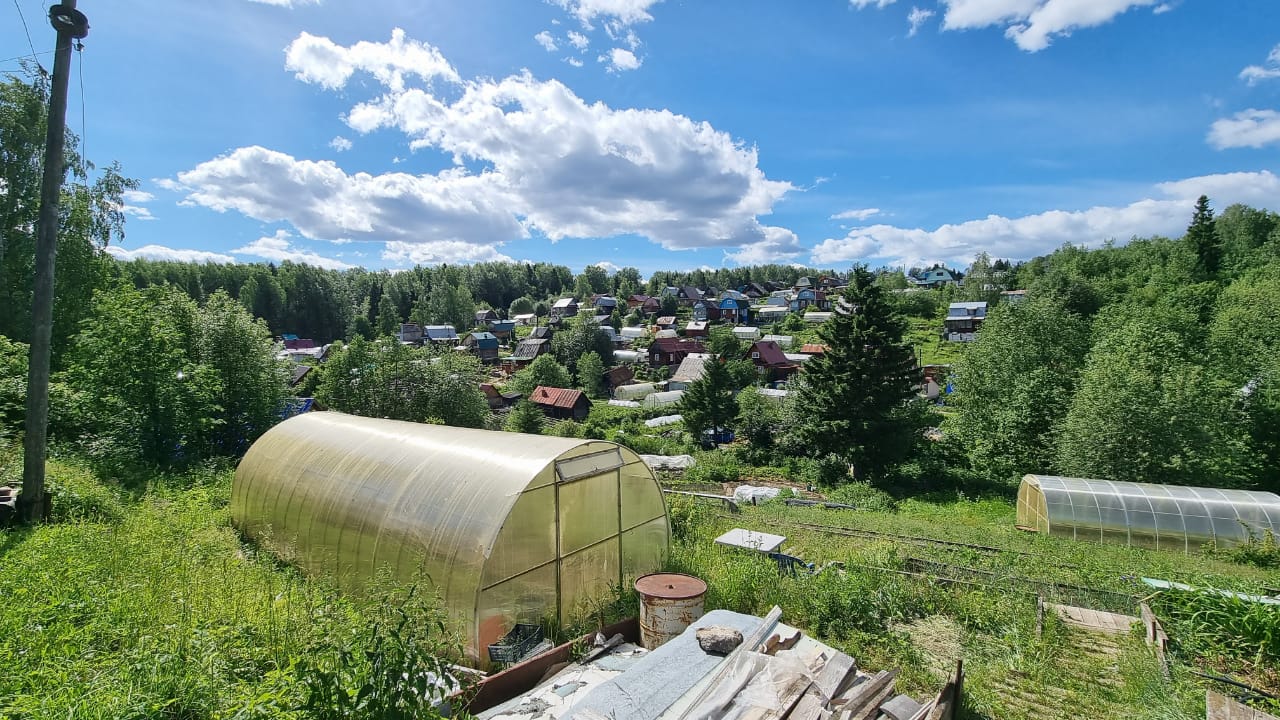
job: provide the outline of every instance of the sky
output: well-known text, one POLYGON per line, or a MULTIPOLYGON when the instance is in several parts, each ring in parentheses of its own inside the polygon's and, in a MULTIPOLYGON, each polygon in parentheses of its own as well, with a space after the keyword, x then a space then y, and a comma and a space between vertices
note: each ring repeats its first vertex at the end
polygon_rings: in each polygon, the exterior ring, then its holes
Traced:
MULTIPOLYGON (((1070 244, 1093 246, 1138 236, 1180 236, 1201 193, 1219 210, 1236 201, 1280 211, 1280 2, 1265 0, 395 0, 371 4, 325 0, 213 0, 157 6, 138 0, 79 3, 93 27, 72 67, 68 122, 99 166, 117 159, 141 187, 126 196, 127 235, 107 250, 116 256, 222 262, 297 261, 328 267, 402 268, 425 264, 510 260, 662 270, 778 262, 842 269, 851 266, 965 265, 979 252, 1018 261, 1070 244)), ((32 52, 50 68, 54 41, 41 0, 15 0, 0 25, 0 58, 32 52)), ((0 72, 17 72, 18 60, 8 59, 0 72)))

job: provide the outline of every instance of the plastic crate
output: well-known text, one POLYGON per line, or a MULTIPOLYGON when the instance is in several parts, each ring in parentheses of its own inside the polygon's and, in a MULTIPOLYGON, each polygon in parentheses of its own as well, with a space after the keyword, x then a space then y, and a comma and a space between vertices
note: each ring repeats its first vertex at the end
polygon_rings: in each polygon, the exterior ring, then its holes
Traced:
POLYGON ((517 662, 539 644, 543 639, 543 630, 539 625, 517 623, 512 630, 497 643, 488 646, 488 651, 491 662, 498 664, 512 664, 517 662))

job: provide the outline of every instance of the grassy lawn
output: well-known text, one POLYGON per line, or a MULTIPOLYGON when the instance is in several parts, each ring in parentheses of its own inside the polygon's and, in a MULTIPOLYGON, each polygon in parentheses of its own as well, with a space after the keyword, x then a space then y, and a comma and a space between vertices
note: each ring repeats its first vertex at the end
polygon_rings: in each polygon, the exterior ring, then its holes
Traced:
POLYGON ((920 365, 954 364, 962 357, 966 344, 942 340, 940 336, 941 323, 938 319, 912 317, 908 319, 908 329, 904 339, 916 348, 920 365))
MULTIPOLYGON (((1040 635, 1036 634, 1036 593, 1050 601, 1137 614, 1136 600, 1151 593, 1135 579, 1142 576, 1254 591, 1276 581, 1276 573, 1202 556, 1082 543, 1027 533, 1013 528, 1014 509, 1007 501, 957 499, 940 502, 905 500, 894 513, 792 508, 777 502, 746 508, 733 517, 716 507, 674 500, 678 537, 673 549, 673 568, 706 577, 710 586, 708 606, 762 614, 775 603, 784 609, 784 617, 848 652, 868 669, 901 668, 899 688, 921 697, 935 693, 959 656, 965 661, 968 718, 1203 718, 1203 687, 1184 662, 1174 662, 1170 678, 1165 678, 1138 631, 1131 636, 1102 636, 1067 627, 1050 614, 1040 635), (767 558, 715 547, 711 539, 735 526, 787 535, 784 551, 816 564, 843 563, 843 569, 785 578, 767 558), (922 542, 912 537, 979 545, 986 549, 922 542)), ((1255 683, 1267 681, 1267 673, 1240 660, 1212 672, 1238 672, 1255 683)))
MULTIPOLYGON (((125 493, 72 462, 53 460, 49 466, 50 486, 58 490, 57 523, 0 531, 0 664, 0 718, 278 718, 328 717, 363 688, 374 687, 372 708, 386 698, 387 683, 378 678, 365 650, 374 647, 405 669, 414 666, 412 653, 388 629, 400 621, 383 611, 407 611, 413 628, 429 627, 436 614, 431 604, 399 597, 394 607, 358 606, 242 543, 229 522, 230 471, 217 469, 150 479, 146 487, 125 493), (323 701, 310 689, 322 687, 345 697, 323 701)), ((448 646, 432 632, 420 632, 414 641, 445 654, 448 646)), ((0 466, 6 476, 14 470, 12 456, 0 466)))

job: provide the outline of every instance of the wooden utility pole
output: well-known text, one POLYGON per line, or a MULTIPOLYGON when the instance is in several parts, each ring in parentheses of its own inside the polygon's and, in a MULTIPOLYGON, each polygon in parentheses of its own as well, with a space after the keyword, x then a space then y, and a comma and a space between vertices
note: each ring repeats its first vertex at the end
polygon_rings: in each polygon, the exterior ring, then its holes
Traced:
POLYGON ((74 42, 88 35, 87 18, 76 9, 76 0, 65 0, 49 8, 49 19, 57 35, 47 126, 45 154, 37 228, 33 306, 33 330, 30 347, 24 450, 23 488, 19 498, 19 515, 25 521, 35 521, 45 518, 49 509, 44 488, 49 400, 48 393, 56 248, 59 229, 59 205, 64 173, 65 118, 72 47, 74 42))

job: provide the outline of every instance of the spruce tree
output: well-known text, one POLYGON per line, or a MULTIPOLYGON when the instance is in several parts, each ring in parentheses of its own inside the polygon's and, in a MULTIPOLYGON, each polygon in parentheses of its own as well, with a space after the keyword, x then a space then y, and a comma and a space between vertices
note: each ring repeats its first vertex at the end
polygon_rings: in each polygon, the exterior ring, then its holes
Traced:
POLYGON ((530 434, 542 434, 544 426, 544 414, 539 407, 528 401, 520 400, 510 413, 504 426, 506 431, 530 434))
POLYGON ((1196 257, 1195 271, 1198 281, 1211 280, 1217 273, 1221 263, 1222 248, 1216 229, 1213 212, 1209 205, 1209 199, 1203 195, 1197 200, 1192 220, 1185 234, 1185 239, 1196 257))
POLYGON ((799 383, 796 400, 803 413, 792 429, 796 443, 810 456, 820 458, 833 454, 851 463, 855 480, 878 478, 909 455, 921 437, 925 415, 915 394, 920 375, 911 347, 902 340, 906 326, 865 266, 857 266, 850 272, 849 285, 837 303, 832 319, 819 328, 818 337, 828 349, 805 363, 803 383, 799 383))
POLYGON ((704 431, 728 427, 738 414, 738 406, 732 379, 723 361, 717 357, 707 359, 703 375, 686 388, 680 402, 680 409, 686 429, 699 440, 704 431))

